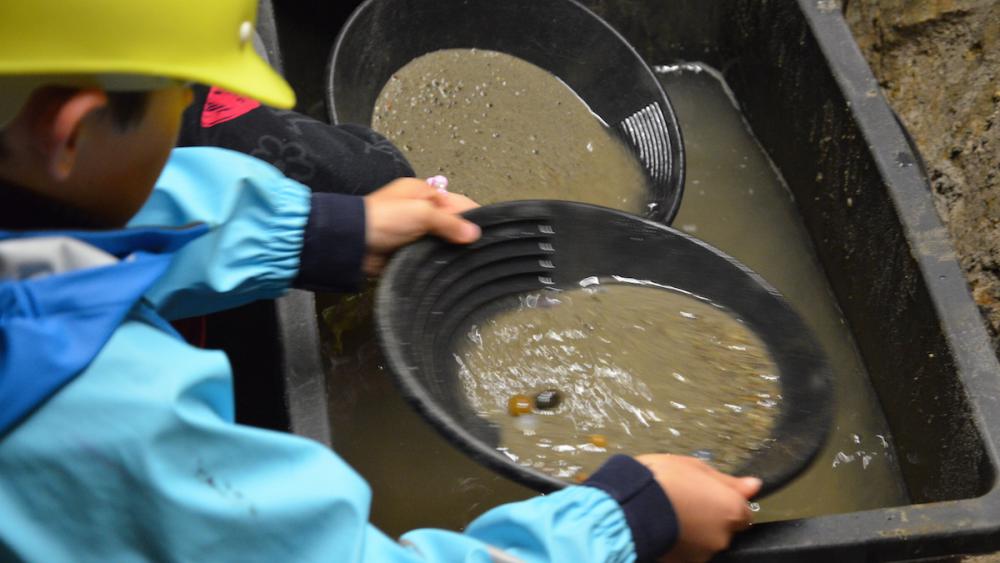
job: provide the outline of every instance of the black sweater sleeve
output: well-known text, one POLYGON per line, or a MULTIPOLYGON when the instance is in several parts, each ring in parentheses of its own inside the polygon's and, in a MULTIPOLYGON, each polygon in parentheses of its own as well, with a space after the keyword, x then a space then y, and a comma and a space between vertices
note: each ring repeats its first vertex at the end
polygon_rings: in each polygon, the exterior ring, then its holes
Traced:
POLYGON ((414 170, 391 142, 367 127, 356 125, 334 126, 293 111, 278 110, 203 86, 194 86, 195 99, 184 115, 178 146, 215 146, 243 152, 272 164, 287 176, 304 184, 315 192, 364 195, 398 178, 414 176, 414 170), (242 101, 222 110, 217 106, 235 98, 242 101))

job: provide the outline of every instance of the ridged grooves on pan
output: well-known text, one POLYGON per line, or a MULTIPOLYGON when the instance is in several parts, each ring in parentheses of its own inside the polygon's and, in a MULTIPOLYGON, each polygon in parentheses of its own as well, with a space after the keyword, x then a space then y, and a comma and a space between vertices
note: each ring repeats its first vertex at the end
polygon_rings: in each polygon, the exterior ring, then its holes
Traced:
POLYGON ((655 102, 639 110, 620 122, 615 128, 622 135, 638 157, 654 184, 665 184, 670 176, 671 164, 668 159, 670 148, 669 133, 667 123, 658 103, 655 102))

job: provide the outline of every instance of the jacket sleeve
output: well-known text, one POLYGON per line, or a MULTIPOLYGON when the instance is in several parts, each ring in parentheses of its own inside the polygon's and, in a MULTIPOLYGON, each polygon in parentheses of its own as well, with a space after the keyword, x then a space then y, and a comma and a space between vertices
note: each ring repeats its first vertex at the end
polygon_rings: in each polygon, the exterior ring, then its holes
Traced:
POLYGON ((166 274, 146 296, 167 319, 175 319, 222 310, 258 299, 277 297, 292 285, 333 290, 354 290, 360 281, 365 227, 362 197, 327 193, 313 195, 305 186, 284 176, 279 170, 257 159, 225 149, 202 147, 174 150, 148 201, 130 222, 129 226, 180 226, 198 222, 208 224, 210 232, 183 248, 166 274), (300 272, 301 255, 306 244, 316 255, 306 261, 310 267, 300 272))
POLYGON ((287 176, 307 186, 314 191, 364 195, 400 177, 414 176, 414 171, 401 152, 386 138, 367 127, 352 124, 332 125, 297 112, 276 109, 260 105, 248 110, 231 106, 234 96, 214 87, 194 85, 195 100, 185 112, 178 146, 214 146, 238 151, 258 158, 275 166, 287 176))
POLYGON ((318 443, 297 436, 234 424, 231 383, 225 356, 221 352, 195 349, 147 324, 130 321, 118 330, 89 368, 0 443, 0 519, 0 553, 4 546, 26 560, 331 561, 343 562, 514 561, 618 562, 635 560, 635 547, 625 514, 611 495, 595 487, 575 486, 553 494, 495 508, 471 523, 465 533, 428 529, 410 531, 396 542, 368 523, 371 494, 366 482, 335 454, 318 443), (108 531, 94 541, 94 527, 108 531))

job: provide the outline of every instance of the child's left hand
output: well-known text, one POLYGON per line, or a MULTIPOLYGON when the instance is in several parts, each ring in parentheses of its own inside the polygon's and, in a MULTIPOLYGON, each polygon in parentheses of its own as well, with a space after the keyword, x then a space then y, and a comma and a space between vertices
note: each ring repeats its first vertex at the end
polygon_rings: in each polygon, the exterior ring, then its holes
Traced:
POLYGON ((404 245, 414 241, 427 234, 433 234, 453 243, 468 244, 478 239, 481 233, 477 225, 462 218, 458 214, 478 206, 475 202, 465 196, 437 189, 424 181, 412 178, 403 178, 395 181, 365 197, 366 241, 366 254, 363 261, 363 271, 369 275, 376 275, 381 271, 392 252, 404 245))

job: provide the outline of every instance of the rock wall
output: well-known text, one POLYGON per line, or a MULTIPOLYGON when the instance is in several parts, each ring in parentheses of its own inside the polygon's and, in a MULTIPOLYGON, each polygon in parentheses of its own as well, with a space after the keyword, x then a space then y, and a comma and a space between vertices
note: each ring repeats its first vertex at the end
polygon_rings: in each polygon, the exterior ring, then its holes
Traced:
POLYGON ((1000 354, 1000 0, 848 0, 842 3, 847 19, 886 96, 914 138, 926 162, 938 212, 950 230, 974 298, 984 314, 1000 354))

